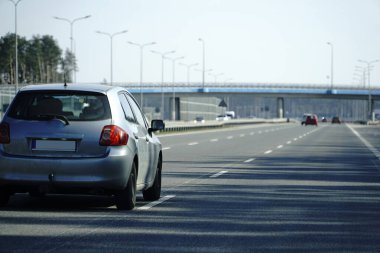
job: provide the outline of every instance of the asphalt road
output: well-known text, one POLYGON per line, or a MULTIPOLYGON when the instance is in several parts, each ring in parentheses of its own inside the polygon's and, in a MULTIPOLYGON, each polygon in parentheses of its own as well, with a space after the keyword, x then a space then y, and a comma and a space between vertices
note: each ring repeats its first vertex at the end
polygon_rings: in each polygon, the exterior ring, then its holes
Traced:
POLYGON ((127 212, 116 211, 112 198, 81 196, 48 196, 42 199, 34 199, 22 194, 12 197, 8 206, 0 210, 0 252, 305 252, 380 252, 380 127, 370 126, 338 125, 323 124, 318 127, 302 127, 297 124, 276 124, 224 129, 224 130, 160 136, 164 149, 163 198, 158 202, 149 203, 143 201, 140 194, 137 209, 127 212))

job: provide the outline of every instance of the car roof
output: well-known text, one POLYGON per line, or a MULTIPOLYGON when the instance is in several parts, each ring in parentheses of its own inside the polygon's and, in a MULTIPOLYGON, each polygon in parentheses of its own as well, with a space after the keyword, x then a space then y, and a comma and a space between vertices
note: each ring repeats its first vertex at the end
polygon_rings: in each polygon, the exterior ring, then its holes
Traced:
POLYGON ((63 90, 78 91, 82 91, 97 92, 106 93, 109 91, 114 89, 119 90, 124 90, 126 89, 120 87, 114 86, 105 85, 97 84, 45 84, 41 84, 39 85, 28 85, 20 89, 21 92, 28 91, 35 91, 50 90, 65 91, 63 90))

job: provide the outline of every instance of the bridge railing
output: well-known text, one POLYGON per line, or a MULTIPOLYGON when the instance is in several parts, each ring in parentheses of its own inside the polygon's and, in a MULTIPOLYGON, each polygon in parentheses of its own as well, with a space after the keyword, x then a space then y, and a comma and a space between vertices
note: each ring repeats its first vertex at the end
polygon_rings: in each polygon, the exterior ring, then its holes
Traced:
MULTIPOLYGON (((140 88, 146 89, 153 88, 171 88, 175 87, 178 88, 182 87, 189 88, 200 88, 198 89, 207 88, 261 88, 265 89, 269 88, 286 89, 324 89, 328 90, 332 87, 328 84, 304 83, 281 83, 239 82, 222 82, 218 83, 212 82, 206 83, 203 87, 202 83, 196 82, 175 82, 174 84, 171 82, 166 82, 162 84, 161 82, 145 82, 141 85, 137 82, 118 82, 112 84, 115 86, 120 86, 127 87, 135 89, 140 88)), ((366 90, 369 88, 356 85, 340 84, 336 84, 332 89, 341 89, 362 90, 366 90)), ((0 93, 7 92, 12 92, 14 89, 14 85, 0 85, 0 93)), ((372 85, 371 90, 380 90, 380 85, 372 85)), ((30 84, 20 84, 19 86, 20 88, 24 86, 30 84)), ((86 84, 94 84, 95 82, 91 83, 86 84)), ((103 83, 97 83, 100 84, 105 84, 103 83)))

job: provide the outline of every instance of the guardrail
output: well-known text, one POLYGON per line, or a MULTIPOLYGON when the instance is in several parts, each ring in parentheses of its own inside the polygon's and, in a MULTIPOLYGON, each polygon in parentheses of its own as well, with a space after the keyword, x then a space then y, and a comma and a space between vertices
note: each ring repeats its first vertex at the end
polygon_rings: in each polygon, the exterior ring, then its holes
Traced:
POLYGON ((162 133, 175 132, 194 130, 207 129, 219 128, 238 125, 258 124, 262 124, 266 123, 270 124, 277 123, 286 123, 288 119, 231 119, 233 120, 217 121, 211 121, 203 123, 199 122, 195 122, 187 121, 189 122, 177 121, 165 121, 165 130, 161 131, 162 133))

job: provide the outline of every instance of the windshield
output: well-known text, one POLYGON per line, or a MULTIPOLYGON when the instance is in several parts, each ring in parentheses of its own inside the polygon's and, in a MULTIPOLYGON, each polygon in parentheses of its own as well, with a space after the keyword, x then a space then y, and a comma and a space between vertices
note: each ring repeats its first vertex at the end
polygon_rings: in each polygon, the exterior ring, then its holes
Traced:
POLYGON ((80 92, 71 92, 63 91, 65 92, 49 91, 39 91, 37 92, 23 92, 17 95, 13 104, 9 111, 8 116, 13 118, 27 120, 48 120, 58 116, 69 121, 83 121, 102 120, 110 118, 110 111, 108 101, 106 96, 98 93, 80 92))

